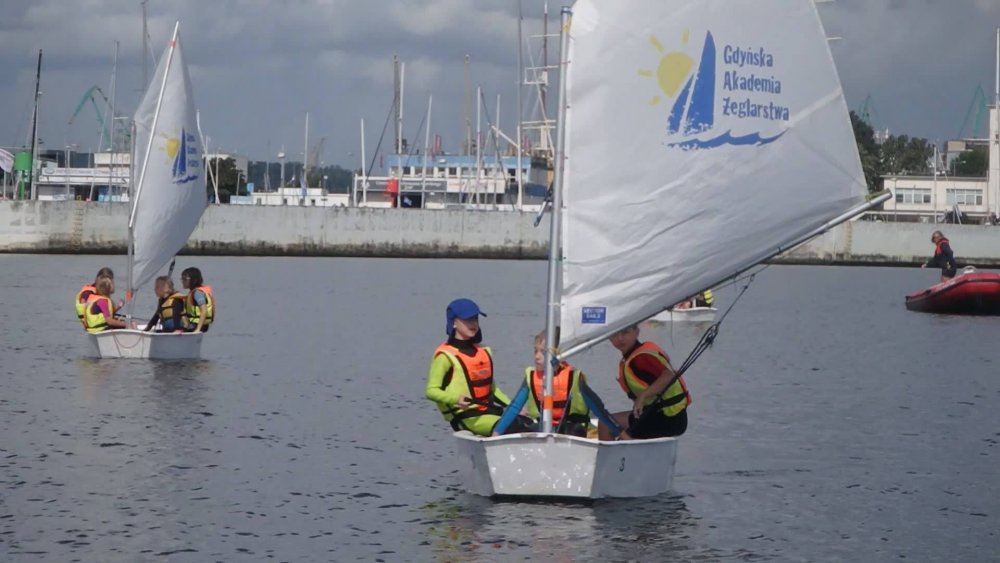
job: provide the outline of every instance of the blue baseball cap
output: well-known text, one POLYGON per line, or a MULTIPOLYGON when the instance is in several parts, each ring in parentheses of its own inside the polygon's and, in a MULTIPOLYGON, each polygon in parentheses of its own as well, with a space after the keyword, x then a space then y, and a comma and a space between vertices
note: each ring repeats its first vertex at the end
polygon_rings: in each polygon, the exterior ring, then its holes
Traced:
POLYGON ((486 317, 487 315, 481 311, 476 303, 470 299, 464 298, 459 298, 448 304, 446 311, 446 334, 450 335, 456 318, 464 320, 470 319, 479 315, 486 317))

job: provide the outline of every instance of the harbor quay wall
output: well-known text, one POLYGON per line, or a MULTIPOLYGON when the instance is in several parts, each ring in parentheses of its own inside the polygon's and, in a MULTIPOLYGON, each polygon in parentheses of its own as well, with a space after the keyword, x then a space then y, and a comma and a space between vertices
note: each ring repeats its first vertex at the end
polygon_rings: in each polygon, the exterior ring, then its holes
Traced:
MULTIPOLYGON (((209 205, 182 253, 206 255, 286 256, 446 257, 461 258, 544 258, 547 252, 548 222, 533 227, 534 214, 513 212, 333 207, 209 205)), ((69 201, 0 201, 0 252, 14 253, 103 254, 124 254, 127 250, 128 204, 69 201)))
MULTIPOLYGON (((534 227, 534 213, 455 210, 395 209, 333 207, 211 205, 206 211, 182 253, 204 255, 291 256, 353 256, 376 257, 543 259, 547 256, 548 220, 534 227)), ((1000 268, 1000 227, 857 221, 846 223, 774 259, 779 264, 915 265, 924 262, 934 252, 929 237, 938 228, 950 238, 960 265, 971 264, 981 267, 1000 268)), ((0 253, 122 254, 126 253, 129 204, 67 201, 0 201, 0 253)))

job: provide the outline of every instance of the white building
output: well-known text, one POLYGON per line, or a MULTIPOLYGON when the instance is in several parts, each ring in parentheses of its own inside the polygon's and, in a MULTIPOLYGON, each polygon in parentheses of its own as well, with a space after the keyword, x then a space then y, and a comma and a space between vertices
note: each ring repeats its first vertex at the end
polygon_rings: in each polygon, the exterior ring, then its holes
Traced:
MULTIPOLYGON (((989 146, 989 160, 987 176, 982 178, 951 177, 939 172, 936 176, 884 176, 884 188, 889 190, 894 197, 883 205, 883 215, 890 220, 933 222, 956 220, 956 215, 965 222, 984 223, 991 217, 1000 217, 1000 121, 1000 110, 995 106, 990 109, 990 130, 987 142, 989 146)), ((947 154, 953 157, 955 144, 950 141, 947 148, 947 154)))
POLYGON ((229 199, 231 204, 255 205, 330 207, 342 207, 350 205, 348 193, 329 193, 321 188, 307 188, 303 191, 302 187, 283 187, 271 192, 254 192, 246 196, 233 196, 229 199))
POLYGON ((956 208, 972 222, 981 222, 992 212, 992 207, 988 207, 987 188, 988 184, 986 178, 960 178, 938 175, 936 179, 932 176, 884 176, 884 188, 888 190, 895 196, 884 204, 883 213, 889 217, 904 221, 943 222, 948 212, 953 212, 956 208))

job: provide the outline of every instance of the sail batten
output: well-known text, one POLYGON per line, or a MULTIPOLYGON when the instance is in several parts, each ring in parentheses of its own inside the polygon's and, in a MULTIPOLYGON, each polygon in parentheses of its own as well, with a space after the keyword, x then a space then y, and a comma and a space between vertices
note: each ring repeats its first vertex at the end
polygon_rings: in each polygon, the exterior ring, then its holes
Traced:
POLYGON ((134 247, 131 288, 138 288, 154 277, 183 247, 200 220, 207 203, 202 157, 203 149, 198 133, 192 89, 182 50, 177 25, 173 37, 135 114, 136 140, 136 161, 143 163, 134 200, 130 223, 134 247))
POLYGON ((563 190, 561 320, 564 351, 572 349, 650 316, 769 257, 865 201, 866 187, 843 95, 822 26, 812 2, 797 0, 676 0, 668 2, 579 0, 575 5, 568 80, 567 163, 563 190))

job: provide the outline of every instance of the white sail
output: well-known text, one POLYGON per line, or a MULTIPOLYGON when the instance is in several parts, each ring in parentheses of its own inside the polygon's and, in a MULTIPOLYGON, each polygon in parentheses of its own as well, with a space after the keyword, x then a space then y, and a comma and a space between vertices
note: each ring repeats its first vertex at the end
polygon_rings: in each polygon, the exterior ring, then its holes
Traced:
POLYGON ((643 319, 772 255, 776 251, 865 200, 866 188, 845 101, 820 20, 811 0, 617 0, 580 0, 574 5, 568 79, 568 109, 562 233, 563 266, 560 309, 563 350, 568 351, 643 319))
POLYGON ((197 126, 195 109, 188 72, 184 59, 178 32, 175 27, 173 39, 161 59, 156 72, 135 114, 136 132, 136 162, 141 166, 130 225, 134 227, 134 260, 132 288, 138 288, 157 274, 185 244, 203 214, 207 200, 202 158, 203 150, 197 126))

